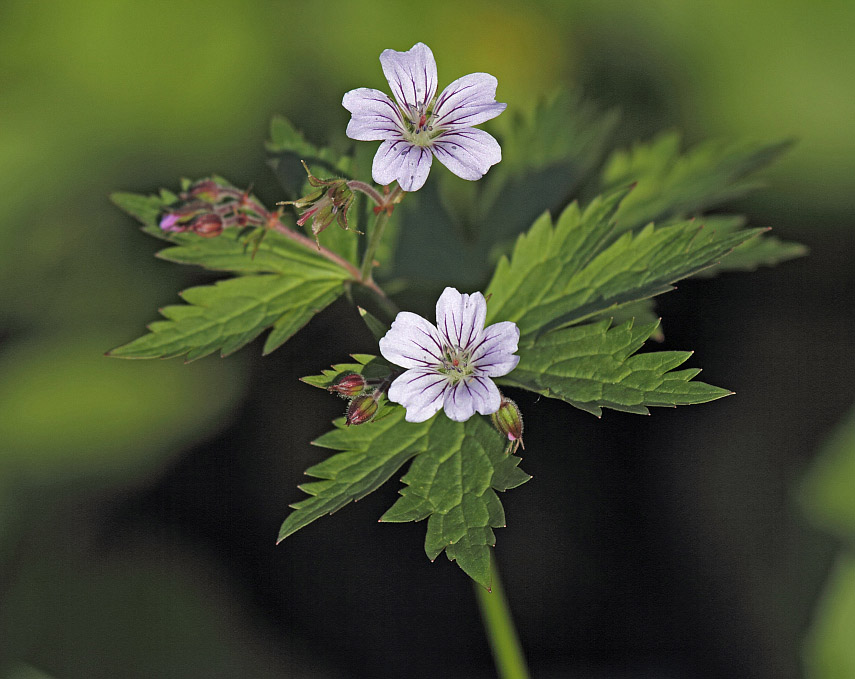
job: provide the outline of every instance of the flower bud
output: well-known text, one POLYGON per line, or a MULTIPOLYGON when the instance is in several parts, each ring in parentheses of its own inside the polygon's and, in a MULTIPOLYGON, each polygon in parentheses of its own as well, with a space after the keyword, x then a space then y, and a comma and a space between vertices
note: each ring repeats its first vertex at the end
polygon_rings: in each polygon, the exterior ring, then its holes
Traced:
POLYGON ((218 203, 224 196, 224 189, 215 182, 211 180, 204 180, 194 184, 190 189, 189 196, 209 203, 218 203))
POLYGON ((199 216, 191 222, 190 229, 199 236, 207 238, 219 236, 222 232, 224 227, 222 218, 213 213, 207 213, 199 216))
POLYGON ((308 177, 308 181, 313 190, 294 201, 286 201, 280 204, 291 204, 302 211, 296 223, 300 226, 305 225, 308 220, 312 220, 312 232, 319 244, 318 235, 323 231, 335 220, 345 230, 349 229, 347 214, 355 199, 353 191, 348 185, 346 179, 341 178, 321 179, 313 175, 303 161, 308 177))
POLYGON ((491 415, 492 422, 496 429, 502 434, 513 444, 509 446, 509 452, 512 447, 514 453, 521 444, 524 449, 524 445, 522 440, 523 422, 519 408, 513 400, 503 397, 499 409, 491 415))
POLYGON ((191 222, 198 216, 207 213, 211 208, 210 204, 199 201, 194 201, 176 209, 170 210, 161 217, 159 224, 160 228, 165 231, 178 232, 186 231, 192 227, 191 222))
POLYGON ((346 412, 346 423, 348 426, 362 424, 372 419, 376 414, 379 408, 379 404, 372 394, 367 394, 358 396, 351 401, 346 412))
POLYGON ((327 388, 330 392, 336 393, 345 398, 351 398, 357 396, 363 392, 367 386, 367 382, 361 374, 357 373, 350 373, 339 376, 335 382, 327 388))

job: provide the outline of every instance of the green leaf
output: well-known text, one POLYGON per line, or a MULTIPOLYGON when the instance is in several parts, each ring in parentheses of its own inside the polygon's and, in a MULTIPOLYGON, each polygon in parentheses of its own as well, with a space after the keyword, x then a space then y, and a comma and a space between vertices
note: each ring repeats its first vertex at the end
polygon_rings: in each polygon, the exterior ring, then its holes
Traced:
POLYGON ((305 268, 284 274, 265 274, 244 276, 217 282, 213 285, 190 288, 181 293, 187 305, 165 307, 160 313, 169 320, 153 322, 149 327, 150 333, 112 351, 107 355, 124 358, 166 358, 186 355, 188 363, 218 350, 225 356, 237 350, 255 338, 268 328, 273 328, 264 345, 264 354, 269 353, 286 341, 312 317, 341 295, 348 274, 343 270, 305 268))
MULTIPOLYGON (((809 251, 806 247, 798 243, 783 241, 777 237, 763 233, 760 237, 752 239, 738 246, 719 263, 700 272, 696 276, 702 278, 711 277, 726 271, 752 271, 761 266, 774 266, 782 262, 806 255, 809 251)), ((732 233, 743 227, 746 222, 744 217, 736 215, 703 216, 700 220, 706 228, 714 230, 719 234, 732 233)))
POLYGON ((296 241, 276 231, 267 231, 257 248, 246 242, 245 235, 231 228, 216 238, 204 238, 192 233, 176 233, 170 239, 174 245, 157 253, 156 257, 172 262, 196 265, 213 270, 227 271, 239 274, 266 273, 309 275, 316 271, 325 271, 334 276, 350 276, 337 264, 319 254, 315 246, 296 241))
POLYGON ((498 382, 531 390, 549 397, 560 399, 599 417, 604 407, 632 413, 647 414, 650 406, 673 406, 707 402, 733 393, 701 382, 690 381, 699 373, 699 369, 674 370, 691 356, 691 352, 669 351, 634 354, 657 328, 657 323, 636 325, 631 321, 610 329, 610 321, 566 328, 546 333, 521 345, 519 349, 520 361, 516 369, 498 382))
POLYGON ((353 354, 352 358, 357 362, 353 363, 343 363, 334 365, 329 369, 323 370, 321 374, 302 377, 300 381, 325 390, 334 383, 341 374, 357 373, 361 374, 367 379, 382 379, 388 377, 392 371, 399 370, 380 357, 364 354, 353 354))
POLYGON ((459 287, 482 288, 500 255, 509 249, 514 238, 531 224, 544 209, 560 209, 568 202, 580 184, 588 180, 604 154, 617 120, 616 112, 602 112, 576 94, 561 92, 537 105, 530 115, 505 113, 488 124, 502 142, 502 162, 496 165, 478 182, 467 182, 439 167, 424 189, 409 197, 395 212, 401 220, 397 265, 390 275, 432 282, 440 286, 454 284, 459 287))
POLYGON ((602 173, 601 190, 609 190, 632 183, 637 183, 637 187, 621 206, 616 216, 617 229, 621 232, 634 229, 650 222, 696 215, 713 206, 742 195, 760 185, 754 174, 776 159, 791 146, 790 142, 767 144, 746 143, 732 144, 711 141, 700 144, 685 153, 680 152, 681 141, 679 133, 667 132, 659 135, 650 142, 636 144, 630 151, 617 151, 608 160, 602 173))
POLYGON ((581 321, 624 304, 648 298, 671 290, 673 282, 692 275, 714 264, 735 247, 763 231, 758 229, 719 234, 691 221, 687 221, 659 228, 649 225, 636 234, 626 232, 608 246, 615 214, 629 191, 625 189, 597 198, 583 211, 574 203, 564 210, 554 226, 548 213, 540 217, 528 232, 519 237, 510 258, 501 258, 487 292, 492 295, 487 321, 508 320, 518 324, 523 339, 552 328, 581 321))
POLYGON ((434 559, 443 551, 474 579, 489 588, 489 548, 495 544, 493 528, 504 526, 504 513, 495 491, 505 490, 525 482, 529 477, 518 469, 519 458, 505 454, 505 441, 483 418, 474 417, 464 423, 453 422, 441 413, 424 423, 404 422, 404 408, 394 408, 387 418, 353 427, 345 427, 341 419, 335 423, 337 429, 314 441, 318 445, 342 451, 306 471, 320 480, 300 486, 310 497, 293 505, 294 511, 285 520, 279 534, 279 541, 318 518, 368 494, 387 480, 410 458, 416 457, 403 480, 408 486, 401 491, 402 496, 380 520, 394 522, 429 519, 425 547, 429 558, 434 559))
POLYGON ((156 224, 157 218, 163 207, 163 202, 160 197, 152 195, 145 195, 126 192, 116 192, 110 195, 111 201, 117 206, 130 215, 135 217, 144 224, 156 224))
POLYGON ((377 341, 387 334, 390 328, 389 325, 381 321, 362 307, 358 307, 358 311, 362 319, 377 341))

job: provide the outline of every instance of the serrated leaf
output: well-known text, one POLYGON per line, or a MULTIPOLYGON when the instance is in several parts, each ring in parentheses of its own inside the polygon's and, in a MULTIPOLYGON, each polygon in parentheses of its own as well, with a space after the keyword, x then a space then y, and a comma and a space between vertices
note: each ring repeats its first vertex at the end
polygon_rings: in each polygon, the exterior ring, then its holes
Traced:
POLYGON ((144 226, 144 230, 151 235, 166 240, 170 240, 169 234, 162 231, 158 226, 158 219, 166 206, 172 204, 175 198, 174 194, 167 194, 163 196, 137 194, 128 192, 116 192, 110 195, 110 200, 118 207, 141 222, 144 226), (168 199, 171 195, 172 200, 168 199))
POLYGON ((182 292, 187 305, 166 307, 160 311, 168 320, 154 322, 149 327, 150 333, 113 350, 108 355, 124 358, 166 358, 186 355, 186 361, 196 360, 219 349, 224 356, 237 350, 272 326, 272 331, 264 345, 264 353, 270 353, 303 326, 313 316, 341 295, 347 274, 344 270, 314 269, 308 268, 279 275, 271 274, 250 275, 219 281, 213 285, 195 287, 182 292))
POLYGON ((542 335, 519 346, 520 361, 516 369, 498 381, 504 384, 525 388, 552 398, 558 398, 599 417, 604 407, 637 414, 649 414, 648 407, 685 405, 707 402, 731 394, 727 390, 691 380, 701 371, 697 369, 674 370, 691 356, 691 352, 667 351, 635 354, 653 332, 658 324, 635 324, 631 321, 611 329, 609 320, 597 323, 560 329, 542 335))
POLYGON ((692 275, 717 262, 735 247, 762 232, 758 229, 719 234, 691 221, 687 221, 659 228, 649 225, 636 234, 626 233, 608 245, 615 212, 627 194, 626 188, 595 199, 583 212, 575 202, 565 209, 555 224, 547 213, 538 219, 528 232, 519 237, 510 258, 501 258, 487 292, 492 295, 487 321, 508 320, 517 324, 524 339, 549 329, 578 322, 624 304, 651 297, 671 290, 673 282, 692 275))
POLYGON ((318 445, 342 451, 306 471, 319 480, 301 487, 311 496, 293 505, 295 511, 285 519, 279 536, 281 540, 325 514, 330 513, 376 489, 410 458, 416 457, 403 480, 407 485, 401 497, 380 520, 390 522, 429 519, 425 548, 431 560, 443 551, 480 584, 489 587, 489 549, 495 542, 493 528, 504 526, 504 513, 495 492, 519 485, 530 478, 517 468, 519 458, 505 454, 505 441, 483 418, 474 417, 464 423, 453 422, 441 413, 424 423, 404 422, 404 408, 394 408, 386 419, 348 428, 339 420, 335 429, 314 442, 318 445))
POLYGON ((621 232, 634 229, 650 222, 696 215, 713 206, 742 195, 759 185, 753 175, 780 156, 792 143, 786 142, 767 144, 748 143, 732 144, 710 141, 698 145, 682 154, 679 133, 667 132, 659 135, 649 142, 635 144, 630 151, 617 151, 609 158, 602 172, 601 190, 609 190, 631 183, 637 183, 636 189, 621 206, 616 216, 617 229, 621 232))
MULTIPOLYGON (((704 278, 711 277, 726 271, 752 271, 762 266, 774 266, 785 261, 806 255, 809 251, 806 247, 798 243, 783 241, 777 237, 763 233, 760 237, 752 239, 738 246, 719 263, 698 273, 695 277, 704 278)), ((746 222, 744 217, 735 215, 704 216, 701 220, 705 227, 720 233, 731 233, 743 227, 746 222)))

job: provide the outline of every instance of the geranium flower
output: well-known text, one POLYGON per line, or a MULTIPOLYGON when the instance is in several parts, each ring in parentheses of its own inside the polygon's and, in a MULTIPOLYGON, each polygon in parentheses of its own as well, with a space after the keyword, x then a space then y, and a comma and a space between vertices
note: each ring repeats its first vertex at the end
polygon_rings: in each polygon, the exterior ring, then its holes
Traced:
POLYGON ((427 420, 442 408, 450 419, 464 422, 476 412, 486 415, 496 412, 501 405, 501 394, 491 378, 505 375, 515 368, 520 358, 513 353, 517 350, 519 331, 515 323, 507 321, 484 327, 487 301, 479 291, 471 295, 459 293, 455 288, 447 287, 436 303, 436 326, 414 313, 400 311, 387 334, 379 342, 381 353, 388 361, 408 369, 393 381, 388 392, 388 399, 406 407, 406 421, 419 422, 427 420))
POLYGON ((416 191, 424 185, 434 156, 456 175, 467 180, 479 180, 490 167, 501 160, 501 149, 496 139, 486 132, 472 127, 498 116, 507 106, 495 101, 497 78, 485 73, 473 73, 453 81, 436 99, 437 81, 436 63, 430 48, 419 42, 406 53, 385 49, 380 56, 381 64, 394 96, 394 103, 383 91, 367 88, 354 89, 344 95, 342 104, 352 115, 345 134, 352 139, 370 141, 383 140, 373 161, 372 174, 375 182, 384 186, 396 180, 404 191, 416 191))

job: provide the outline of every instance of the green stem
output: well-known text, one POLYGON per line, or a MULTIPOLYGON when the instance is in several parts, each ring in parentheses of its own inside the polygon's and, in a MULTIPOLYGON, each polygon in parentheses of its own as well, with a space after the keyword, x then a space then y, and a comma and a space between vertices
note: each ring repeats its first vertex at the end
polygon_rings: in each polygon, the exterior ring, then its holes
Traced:
POLYGON ((388 212, 384 209, 379 212, 367 246, 363 258, 360 275, 361 280, 365 283, 372 281, 372 274, 374 257, 389 218, 388 212))
POLYGON ((484 627, 492 652, 494 660, 500 679, 530 679, 523 652, 502 586, 495 559, 491 554, 491 578, 492 590, 488 591, 479 584, 474 584, 484 627))

